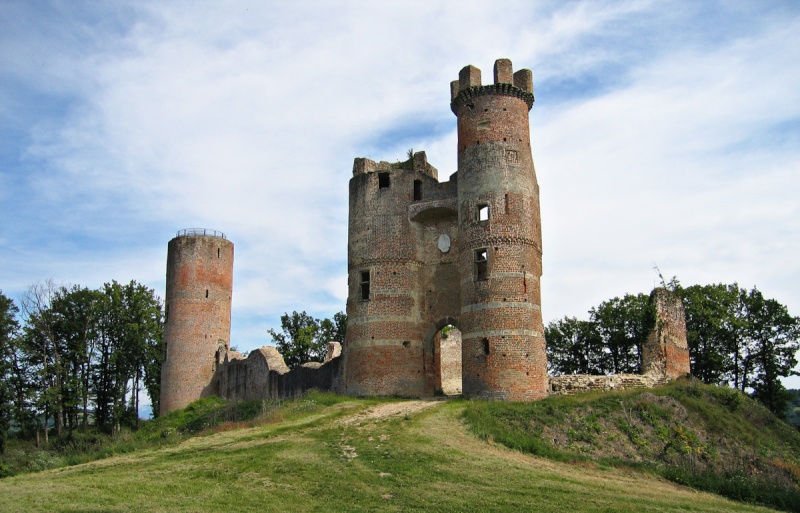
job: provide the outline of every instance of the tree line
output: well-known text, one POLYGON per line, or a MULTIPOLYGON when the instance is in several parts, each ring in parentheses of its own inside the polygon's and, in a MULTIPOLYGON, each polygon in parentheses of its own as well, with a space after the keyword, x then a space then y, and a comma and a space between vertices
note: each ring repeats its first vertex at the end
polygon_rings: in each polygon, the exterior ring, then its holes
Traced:
MULTIPOLYGON (((694 285, 685 288, 674 278, 665 286, 681 298, 685 309, 687 337, 690 353, 691 374, 705 383, 732 387, 750 394, 782 419, 785 414, 789 395, 779 378, 799 374, 793 369, 797 364, 796 354, 800 344, 800 317, 791 316, 787 308, 776 300, 767 298, 756 288, 748 290, 735 284, 694 285)), ((555 374, 590 374, 639 373, 641 364, 641 350, 652 325, 652 314, 648 294, 626 294, 603 302, 589 310, 589 320, 570 317, 550 322, 545 329, 549 372, 555 374)))
POLYGON ((162 303, 153 290, 135 281, 125 284, 112 281, 95 290, 79 286, 58 286, 49 281, 32 285, 17 304, 0 291, 0 453, 4 446, 5 437, 11 427, 25 438, 47 439, 51 429, 57 434, 91 426, 107 432, 114 432, 122 426, 138 425, 139 394, 145 390, 152 402, 154 411, 158 411, 162 353, 163 313, 162 303))

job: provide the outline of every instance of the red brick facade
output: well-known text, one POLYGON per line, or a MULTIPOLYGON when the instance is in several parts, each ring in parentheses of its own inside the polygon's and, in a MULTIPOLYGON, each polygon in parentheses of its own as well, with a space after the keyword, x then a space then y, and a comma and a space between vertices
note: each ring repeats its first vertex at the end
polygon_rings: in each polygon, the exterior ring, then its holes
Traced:
POLYGON ((468 396, 530 401, 547 395, 548 384, 540 304, 541 236, 538 189, 530 148, 528 113, 533 103, 532 73, 528 70, 512 73, 510 60, 496 61, 494 85, 480 85, 480 70, 467 65, 451 88, 451 108, 458 118, 458 170, 447 182, 439 183, 436 169, 428 165, 424 152, 417 153, 407 165, 356 159, 350 185, 348 330, 344 353, 344 392, 356 395, 431 396, 441 381, 436 378, 435 336, 438 330, 448 323, 457 326, 462 332, 463 393, 468 396))
POLYGON ((164 414, 183 407, 204 396, 218 394, 212 382, 217 367, 219 356, 224 354, 230 346, 231 305, 234 249, 233 244, 217 231, 184 230, 168 244, 164 339, 164 360, 162 366, 162 381, 160 399, 160 413, 164 414))

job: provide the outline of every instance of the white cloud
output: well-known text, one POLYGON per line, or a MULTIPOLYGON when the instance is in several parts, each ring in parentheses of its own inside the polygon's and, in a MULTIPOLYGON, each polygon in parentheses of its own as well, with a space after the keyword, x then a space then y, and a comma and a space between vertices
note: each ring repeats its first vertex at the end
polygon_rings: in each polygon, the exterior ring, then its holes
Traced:
POLYGON ((656 281, 653 265, 687 283, 732 282, 759 288, 798 311, 798 273, 798 163, 800 17, 790 6, 777 13, 740 5, 735 8, 667 2, 517 2, 497 6, 481 2, 320 2, 211 4, 154 2, 122 7, 81 4, 77 14, 55 4, 42 11, 19 1, 3 3, 0 19, 14 19, 21 28, 9 27, 0 47, 8 85, 0 93, 23 107, 13 110, 0 101, 0 117, 17 131, 21 161, 0 154, 0 203, 14 221, 0 223, 0 239, 9 241, 0 262, 0 279, 5 292, 47 277, 88 285, 134 278, 163 291, 166 244, 179 228, 202 226, 225 231, 236 246, 233 343, 243 350, 262 343, 281 313, 297 309, 325 317, 345 307, 347 188, 354 156, 393 161, 404 158, 406 149, 424 150, 444 181, 456 169, 455 118, 449 110, 449 84, 465 64, 477 65, 490 82, 494 58, 511 57, 516 67, 533 67, 537 99, 531 116, 533 150, 542 191, 544 246, 543 309, 546 319, 579 314, 615 295, 648 290, 656 281))

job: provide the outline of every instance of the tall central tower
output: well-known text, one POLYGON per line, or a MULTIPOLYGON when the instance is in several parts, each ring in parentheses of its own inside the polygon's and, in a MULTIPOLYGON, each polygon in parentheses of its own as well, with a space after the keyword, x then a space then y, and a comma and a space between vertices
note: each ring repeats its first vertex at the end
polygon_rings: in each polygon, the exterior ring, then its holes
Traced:
POLYGON ((531 151, 528 114, 534 102, 532 72, 526 68, 513 74, 511 61, 499 58, 494 65, 494 84, 482 86, 480 69, 470 66, 461 69, 458 81, 451 82, 451 108, 458 119, 458 201, 459 231, 461 240, 459 264, 461 304, 463 391, 464 396, 526 401, 547 396, 548 381, 540 297, 540 279, 542 272, 542 249, 539 192, 531 151))

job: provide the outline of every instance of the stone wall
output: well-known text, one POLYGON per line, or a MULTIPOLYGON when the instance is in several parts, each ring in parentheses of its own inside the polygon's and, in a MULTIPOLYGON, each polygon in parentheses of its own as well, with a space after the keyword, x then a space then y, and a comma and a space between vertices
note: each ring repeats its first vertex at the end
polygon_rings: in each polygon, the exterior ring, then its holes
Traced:
POLYGON ((588 375, 581 374, 553 376, 549 378, 549 393, 568 395, 595 390, 606 391, 639 388, 651 388, 689 374, 690 370, 684 311, 680 298, 673 293, 663 288, 657 288, 651 293, 649 305, 653 318, 653 326, 642 348, 642 374, 588 375))
POLYGON ((222 356, 213 385, 219 396, 229 400, 242 400, 291 398, 300 395, 311 389, 334 391, 338 389, 341 363, 341 344, 332 341, 328 346, 328 356, 324 363, 307 363, 293 369, 287 367, 282 356, 274 347, 266 346, 253 351, 246 357, 235 351, 229 351, 222 356))

